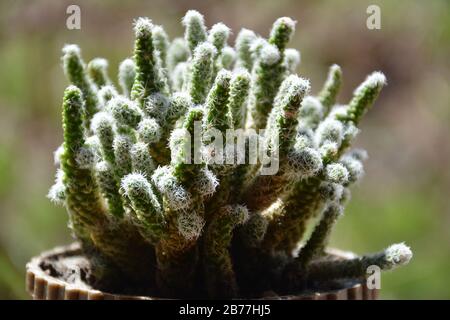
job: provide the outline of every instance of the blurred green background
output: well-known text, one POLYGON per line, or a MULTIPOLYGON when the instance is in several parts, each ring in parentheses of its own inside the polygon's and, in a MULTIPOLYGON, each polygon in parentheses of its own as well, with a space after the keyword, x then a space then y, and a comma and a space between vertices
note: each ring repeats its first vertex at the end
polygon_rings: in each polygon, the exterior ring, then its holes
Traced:
POLYGON ((85 60, 100 56, 110 59, 110 74, 115 77, 118 63, 131 54, 133 37, 131 30, 133 18, 144 15, 163 25, 171 37, 182 35, 180 20, 187 9, 194 8, 205 14, 208 26, 221 20, 232 28, 235 36, 241 27, 253 29, 266 36, 276 17, 287 15, 298 21, 297 30, 291 46, 301 50, 303 60, 298 72, 312 81, 313 90, 320 89, 330 63, 337 63, 343 66, 345 81, 340 100, 346 102, 355 86, 372 70, 383 70, 389 81, 376 105, 363 122, 357 144, 368 149, 370 158, 366 166, 366 177, 353 193, 353 199, 333 236, 333 245, 360 253, 378 250, 392 243, 404 241, 412 247, 415 256, 409 266, 382 276, 382 297, 388 299, 450 299, 450 207, 449 202, 450 192, 450 1, 378 1, 374 0, 316 1, 281 0, 193 1, 158 0, 154 1, 1 1, 0 5, 0 299, 28 299, 24 289, 24 267, 30 257, 57 245, 70 242, 65 210, 52 205, 45 196, 54 179, 53 152, 61 142, 60 106, 63 89, 67 84, 60 66, 61 47, 66 43, 78 43, 82 48, 85 60), (66 9, 69 4, 78 4, 81 8, 81 30, 67 30, 66 25, 66 9), (367 30, 366 25, 366 9, 372 3, 381 7, 381 30, 367 30))

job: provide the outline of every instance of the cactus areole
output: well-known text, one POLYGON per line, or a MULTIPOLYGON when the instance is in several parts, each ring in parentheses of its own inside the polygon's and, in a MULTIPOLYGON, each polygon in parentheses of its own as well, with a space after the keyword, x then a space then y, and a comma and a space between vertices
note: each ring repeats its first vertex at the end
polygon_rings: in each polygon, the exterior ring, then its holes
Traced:
POLYGON ((164 29, 147 18, 139 18, 134 22, 135 41, 132 57, 125 59, 118 68, 118 87, 109 79, 107 60, 96 58, 86 64, 77 45, 66 45, 63 50, 63 67, 70 84, 65 90, 62 104, 63 142, 54 155, 58 167, 55 184, 49 190, 49 198, 67 209, 71 232, 80 245, 87 264, 82 281, 93 288, 116 293, 174 298, 223 298, 260 297, 267 291, 283 294, 298 294, 341 286, 350 281, 360 281, 367 276, 367 267, 374 265, 385 271, 407 263, 413 254, 405 244, 395 244, 378 253, 344 259, 331 259, 326 250, 331 229, 342 215, 352 187, 364 174, 363 163, 367 157, 365 150, 351 148, 362 117, 373 104, 386 82, 385 76, 379 72, 371 73, 355 91, 348 104, 337 104, 336 99, 341 86, 342 72, 338 65, 331 66, 327 80, 317 95, 311 94, 309 81, 295 74, 301 58, 298 51, 287 46, 297 23, 286 16, 276 20, 267 39, 243 28, 237 35, 234 46, 228 44, 230 29, 221 22, 207 29, 201 13, 191 10, 181 19, 185 29, 184 37, 170 40, 164 29), (311 235, 306 235, 307 224, 314 224, 311 235), (240 144, 245 152, 235 152, 240 144))

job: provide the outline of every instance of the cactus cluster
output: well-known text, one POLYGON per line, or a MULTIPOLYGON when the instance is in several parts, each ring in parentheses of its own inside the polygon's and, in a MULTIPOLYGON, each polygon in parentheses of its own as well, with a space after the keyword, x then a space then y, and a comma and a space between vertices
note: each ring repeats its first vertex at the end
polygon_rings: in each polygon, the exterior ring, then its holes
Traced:
MULTIPOLYGON (((257 297, 270 290, 279 294, 294 293, 365 277, 367 266, 374 264, 385 270, 407 263, 411 257, 410 249, 401 243, 375 254, 343 260, 334 258, 326 250, 329 235, 350 196, 349 188, 363 176, 363 161, 367 158, 366 151, 350 148, 362 116, 372 105, 386 82, 383 73, 373 72, 354 92, 353 98, 345 105, 335 104, 343 76, 339 65, 331 66, 327 80, 318 95, 309 95, 310 82, 296 75, 301 53, 287 46, 295 28, 295 20, 284 17, 274 22, 268 40, 244 28, 237 35, 234 48, 228 45, 230 29, 221 22, 207 30, 201 13, 191 10, 181 19, 185 29, 184 38, 169 39, 163 28, 147 18, 138 18, 134 24, 135 40, 133 57, 123 61, 118 68, 118 89, 109 78, 107 61, 98 57, 85 65, 77 45, 66 45, 63 50, 63 68, 71 84, 65 91, 62 105, 64 141, 54 154, 58 167, 55 185, 50 189, 49 199, 67 208, 70 228, 91 264, 86 280, 94 287, 134 294, 150 294, 165 297, 257 297), (195 134, 199 126, 201 130, 214 129, 225 135, 226 130, 238 129, 245 145, 251 145, 250 133, 264 129, 258 139, 280 164, 274 174, 261 174, 266 165, 259 160, 251 164, 246 153, 241 163, 219 163, 212 161, 218 151, 209 147, 213 137, 195 134), (308 223, 316 224, 309 238, 305 232, 308 223)), ((234 143, 235 137, 225 137, 225 144, 234 143)))

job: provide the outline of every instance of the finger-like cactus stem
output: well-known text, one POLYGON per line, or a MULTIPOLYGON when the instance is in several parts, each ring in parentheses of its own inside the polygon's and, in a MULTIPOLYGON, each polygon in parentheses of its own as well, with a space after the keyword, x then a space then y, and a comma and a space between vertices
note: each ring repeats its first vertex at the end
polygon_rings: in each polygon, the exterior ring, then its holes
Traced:
POLYGON ((249 73, 245 71, 242 71, 233 76, 230 86, 230 91, 229 95, 228 108, 231 114, 231 118, 235 129, 244 128, 246 119, 246 106, 247 98, 249 94, 250 84, 250 77, 249 73))
POLYGON ((134 210, 132 220, 138 227, 143 237, 152 243, 156 243, 161 237, 166 228, 166 224, 161 205, 154 193, 152 186, 142 174, 133 173, 126 176, 122 179, 121 185, 124 191, 124 193, 129 199, 134 210))
POLYGON ((127 135, 119 135, 115 137, 113 144, 115 163, 116 173, 120 178, 132 172, 132 161, 130 151, 131 153, 132 142, 127 135))
POLYGON ((155 165, 149 153, 149 149, 147 143, 138 142, 131 147, 130 153, 132 164, 132 168, 133 172, 142 172, 145 176, 150 177, 152 173, 155 169, 155 165))
POLYGON ((308 265, 313 258, 319 255, 322 255, 328 244, 329 237, 331 230, 339 216, 342 215, 343 208, 339 204, 331 203, 325 210, 319 223, 315 228, 311 236, 305 246, 301 250, 298 257, 296 259, 296 263, 299 263, 304 266, 308 265))
POLYGON ((253 62, 251 51, 250 49, 253 41, 257 39, 256 35, 253 31, 243 28, 239 33, 236 38, 235 48, 236 48, 238 60, 236 64, 240 67, 246 68, 248 71, 252 70, 253 62))
POLYGON ((153 36, 153 41, 155 49, 158 53, 161 61, 161 67, 166 69, 167 65, 167 54, 169 46, 169 41, 168 36, 164 30, 161 26, 154 26, 152 30, 153 36))
POLYGON ((292 157, 293 144, 297 135, 296 127, 298 123, 297 116, 303 97, 309 89, 309 82, 297 76, 290 75, 283 83, 280 89, 280 93, 275 100, 275 105, 269 117, 266 134, 266 138, 267 144, 271 153, 277 155, 275 159, 281 163, 278 172, 273 175, 259 175, 251 186, 249 194, 245 195, 246 203, 252 211, 258 211, 265 208, 292 186, 295 180, 291 178, 297 174, 293 169, 298 167, 299 163, 303 160, 304 156, 296 157, 292 157))
POLYGON ((322 104, 320 102, 316 97, 308 96, 303 99, 301 108, 299 110, 299 125, 301 129, 308 129, 315 130, 323 118, 324 113, 322 104))
POLYGON ((219 130, 223 133, 231 127, 231 120, 230 115, 228 111, 228 100, 230 96, 230 84, 232 76, 231 72, 224 70, 222 70, 217 76, 213 85, 207 97, 205 109, 206 109, 205 125, 206 129, 214 128, 219 130))
POLYGON ((354 156, 352 154, 348 154, 343 156, 340 161, 345 168, 347 169, 348 173, 348 181, 347 185, 350 184, 358 182, 364 175, 364 167, 362 161, 358 159, 354 156))
POLYGON ((206 28, 204 24, 204 19, 202 15, 197 11, 193 10, 189 10, 183 18, 182 22, 185 28, 185 40, 192 54, 194 53, 198 45, 207 40, 206 28))
POLYGON ((201 108, 193 108, 189 110, 185 120, 184 120, 182 136, 178 139, 172 135, 171 143, 175 140, 179 140, 179 148, 173 149, 178 151, 173 159, 172 159, 174 167, 174 174, 181 183, 187 186, 192 184, 195 180, 198 172, 203 166, 201 163, 201 142, 197 134, 194 133, 196 123, 200 124, 205 114, 201 108))
POLYGON ((102 154, 104 159, 111 164, 115 164, 115 159, 113 147, 113 144, 115 136, 115 124, 114 120, 108 113, 104 112, 98 112, 93 118, 91 124, 92 131, 95 133, 99 140, 100 145, 102 154))
POLYGON ((133 60, 131 59, 124 59, 126 60, 122 61, 119 67, 118 77, 119 83, 125 96, 130 98, 131 91, 135 80, 136 74, 136 66, 133 60))
POLYGON ((136 129, 138 125, 142 118, 142 113, 138 106, 132 101, 128 99, 122 97, 118 97, 110 100, 106 106, 106 110, 112 115, 116 122, 120 131, 125 132, 130 128, 136 129))
MULTIPOLYGON (((64 146, 64 151, 61 157, 61 168, 64 173, 63 181, 66 188, 66 202, 73 228, 79 227, 88 229, 98 227, 103 222, 105 210, 100 200, 100 194, 91 169, 80 168, 76 159, 80 150, 83 146, 85 140, 83 122, 85 110, 81 92, 76 86, 70 86, 65 91, 63 102, 64 146)), ((76 235, 85 233, 81 230, 73 230, 76 235)))
POLYGON ((336 102, 337 96, 342 83, 342 73, 341 68, 335 64, 330 67, 327 79, 319 95, 319 99, 324 109, 324 116, 327 116, 330 111, 332 107, 336 102))
POLYGON ((251 214, 248 220, 245 224, 240 233, 241 238, 242 237, 244 244, 250 247, 258 247, 264 238, 266 234, 269 220, 264 216, 260 214, 251 214))
POLYGON ((99 88, 100 88, 106 85, 109 85, 111 81, 110 80, 108 76, 107 70, 108 68, 108 62, 106 59, 100 58, 95 58, 88 63, 87 68, 87 72, 89 76, 95 85, 99 88))
POLYGON ((319 179, 312 177, 296 183, 293 190, 286 196, 286 199, 280 199, 278 205, 274 207, 268 207, 263 214, 268 216, 269 220, 266 235, 260 247, 268 252, 279 251, 284 252, 290 255, 297 247, 298 243, 302 238, 306 229, 306 225, 310 218, 314 216, 324 203, 324 200, 319 191, 320 183, 319 179))
POLYGON ((132 88, 131 95, 132 99, 137 101, 142 107, 146 98, 153 93, 157 92, 161 89, 162 85, 159 78, 160 76, 157 64, 157 60, 156 58, 152 32, 153 26, 152 22, 146 18, 139 18, 135 23, 135 38, 134 59, 136 66, 136 74, 135 81, 132 88))
POLYGON ((375 72, 370 75, 367 78, 354 92, 354 95, 345 111, 345 115, 338 115, 337 118, 341 121, 348 121, 352 122, 357 125, 365 113, 372 105, 385 85, 386 83, 386 79, 384 75, 380 72, 375 72))
POLYGON ((100 109, 104 109, 108 102, 112 99, 118 96, 118 93, 114 87, 115 86, 109 85, 105 85, 99 90, 97 94, 98 96, 100 109))
POLYGON ((317 129, 315 134, 316 142, 319 147, 324 145, 327 143, 335 143, 339 147, 341 143, 344 138, 344 127, 341 122, 333 119, 327 119, 320 123, 317 129))
POLYGON ((83 94, 83 98, 85 101, 85 108, 86 112, 85 117, 85 125, 89 128, 89 121, 98 110, 98 101, 94 85, 88 77, 87 74, 85 64, 82 59, 80 50, 78 46, 73 44, 71 45, 66 45, 63 49, 63 65, 65 74, 71 83, 79 88, 83 94))
POLYGON ((236 52, 232 47, 226 46, 222 51, 220 56, 219 59, 220 59, 219 64, 219 68, 230 70, 232 69, 235 63, 236 59, 236 52))
POLYGON ((214 216, 205 234, 205 239, 204 243, 206 264, 205 265, 207 289, 211 297, 216 298, 229 298, 237 295, 237 286, 231 258, 229 250, 234 228, 244 223, 248 220, 248 212, 246 208, 241 206, 228 206, 221 209, 220 213, 214 216))
POLYGON ((178 180, 174 175, 173 168, 170 166, 164 166, 162 167, 158 167, 154 172, 152 176, 152 181, 161 195, 163 196, 166 203, 170 208, 175 211, 184 210, 188 210, 188 208, 192 206, 192 197, 188 191, 182 186, 178 180))
POLYGON ((230 32, 230 30, 225 24, 221 23, 217 23, 211 27, 211 30, 209 31, 208 40, 211 43, 216 47, 218 53, 222 51, 222 49, 226 46, 227 42, 230 32))
POLYGON ((114 169, 111 164, 105 161, 102 161, 96 164, 96 172, 97 180, 99 184, 101 192, 107 201, 108 208, 108 212, 117 218, 121 218, 124 213, 122 199, 120 195, 119 190, 120 183, 116 177, 114 169))
POLYGON ((155 143, 161 140, 161 128, 160 126, 155 119, 151 118, 145 118, 139 123, 137 128, 138 138, 141 142, 149 144, 155 143))
POLYGON ((171 43, 168 49, 167 58, 167 64, 169 71, 173 71, 178 64, 179 66, 179 63, 187 61, 189 56, 189 50, 184 39, 180 38, 175 38, 171 43))
POLYGON ((320 261, 312 263, 308 268, 308 277, 317 281, 323 281, 339 279, 352 279, 364 277, 368 275, 367 270, 368 266, 376 266, 383 270, 390 270, 408 263, 412 257, 412 253, 409 247, 402 243, 392 245, 383 251, 378 253, 373 254, 347 260, 329 261, 320 261))
POLYGON ((197 104, 203 103, 206 97, 208 92, 211 85, 212 78, 213 72, 213 59, 216 53, 216 48, 211 44, 206 42, 199 45, 196 48, 193 54, 193 59, 189 76, 189 93, 191 96, 194 103, 197 104))
POLYGON ((301 55, 299 51, 293 48, 289 48, 284 50, 284 60, 283 62, 288 73, 289 74, 295 74, 297 69, 301 62, 301 55))
POLYGON ((269 43, 276 45, 280 51, 283 51, 286 47, 287 44, 290 40, 292 36, 295 31, 295 24, 297 23, 288 17, 283 17, 276 20, 272 28, 269 39, 269 43))
POLYGON ((325 177, 328 181, 339 184, 345 184, 348 182, 349 178, 349 173, 345 166, 341 164, 337 163, 333 163, 326 166, 325 171, 325 177))
POLYGON ((297 117, 303 98, 310 88, 309 81, 301 78, 295 75, 291 75, 286 78, 281 86, 279 95, 275 99, 275 105, 269 117, 267 129, 267 137, 269 141, 273 138, 272 135, 278 136, 279 144, 279 150, 281 157, 285 157, 290 150, 297 134, 296 129, 298 122, 297 117))
POLYGON ((252 73, 252 87, 249 104, 249 114, 252 128, 257 129, 264 128, 267 121, 267 117, 271 110, 274 98, 278 90, 282 80, 282 77, 279 70, 283 68, 281 61, 280 52, 276 46, 264 43, 259 51, 259 57, 256 61, 252 73))

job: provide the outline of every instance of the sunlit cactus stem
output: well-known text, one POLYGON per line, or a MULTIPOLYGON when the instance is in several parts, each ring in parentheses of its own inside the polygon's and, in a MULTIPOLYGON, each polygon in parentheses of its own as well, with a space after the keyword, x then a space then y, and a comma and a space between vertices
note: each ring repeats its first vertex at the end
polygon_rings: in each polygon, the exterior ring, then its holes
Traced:
POLYGON ((301 61, 301 55, 299 51, 295 49, 289 48, 284 51, 284 60, 283 62, 285 66, 288 75, 289 74, 296 74, 296 71, 301 61))
POLYGON ((194 136, 195 124, 200 123, 204 115, 203 110, 199 108, 189 110, 183 123, 183 127, 172 134, 170 142, 173 158, 169 168, 159 168, 154 174, 153 180, 162 194, 164 201, 167 205, 166 212, 168 223, 168 230, 156 247, 156 255, 158 267, 157 281, 166 295, 175 293, 184 294, 192 289, 192 279, 197 266, 198 249, 195 245, 204 224, 203 218, 204 214, 201 200, 202 196, 198 192, 199 186, 196 182, 204 165, 202 162, 195 164, 195 160, 199 157, 201 141, 193 141, 194 136))
POLYGON ((330 67, 327 79, 324 86, 319 94, 319 99, 324 109, 324 116, 328 115, 328 114, 332 107, 336 102, 336 98, 342 83, 342 72, 340 67, 335 64, 330 67))
POLYGON ((189 10, 185 15, 182 22, 185 27, 185 40, 192 54, 197 46, 203 42, 207 40, 207 34, 203 16, 198 12, 194 10, 189 10))
POLYGON ((173 72, 175 68, 176 67, 182 62, 184 62, 188 60, 189 56, 189 50, 185 41, 181 38, 176 38, 170 43, 167 54, 167 66, 169 71, 173 72))
POLYGON ((386 83, 386 78, 381 72, 375 72, 368 76, 366 80, 355 90, 354 95, 349 104, 346 110, 344 115, 338 115, 337 118, 342 121, 350 121, 356 124, 358 124, 362 117, 373 104, 379 94, 386 83))
POLYGON ((266 43, 261 46, 259 56, 256 60, 252 72, 252 89, 249 104, 249 127, 257 129, 266 127, 267 117, 272 107, 273 100, 278 90, 281 80, 280 72, 279 68, 281 59, 279 50, 274 46, 266 43))
POLYGON ((135 80, 136 74, 136 67, 134 61, 131 59, 126 59, 120 64, 119 68, 118 77, 119 83, 125 96, 129 97, 135 80))
MULTIPOLYGON (((64 151, 61 157, 61 167, 64 173, 64 183, 66 187, 66 200, 73 228, 81 227, 88 229, 99 227, 104 218, 105 210, 100 200, 100 195, 90 167, 81 166, 77 160, 78 156, 82 149, 85 141, 83 122, 85 110, 81 90, 74 86, 70 86, 65 91, 63 102, 64 146, 64 151)), ((76 235, 78 230, 74 230, 76 235)))
POLYGON ((75 45, 66 45, 63 50, 64 55, 62 59, 65 73, 71 83, 76 86, 80 89, 86 102, 85 108, 86 112, 85 116, 86 118, 85 122, 86 126, 89 126, 89 121, 92 117, 98 110, 98 99, 96 94, 94 85, 87 75, 85 65, 81 57, 81 53, 79 47, 75 45))
POLYGON ((207 156, 211 161, 210 166, 212 170, 221 182, 218 189, 207 204, 207 208, 209 212, 214 212, 226 204, 229 199, 233 181, 231 165, 227 161, 227 149, 230 145, 234 148, 235 139, 228 136, 226 131, 233 128, 233 121, 229 103, 231 98, 230 94, 232 79, 232 73, 226 70, 221 70, 217 76, 215 81, 209 93, 205 103, 206 111, 204 121, 205 132, 204 137, 207 142, 204 142, 209 145, 213 139, 216 139, 213 133, 218 133, 223 136, 223 150, 216 150, 215 145, 213 149, 208 148, 207 152, 207 156), (215 157, 220 153, 220 157, 215 157), (210 130, 215 130, 211 133, 210 130))
POLYGON ((290 18, 287 17, 283 17, 276 20, 271 31, 269 39, 269 43, 276 45, 281 52, 283 52, 287 44, 290 40, 295 30, 295 24, 297 23, 290 18))
POLYGON ((90 77, 94 83, 99 88, 110 84, 110 81, 107 72, 108 64, 107 60, 100 58, 95 58, 88 63, 87 67, 87 71, 90 77))
POLYGON ((136 75, 130 96, 139 103, 143 107, 146 99, 148 96, 162 89, 163 84, 160 78, 160 73, 158 69, 157 58, 155 51, 155 45, 153 42, 153 30, 154 26, 150 20, 146 18, 139 18, 135 23, 135 34, 136 36, 134 54, 134 61, 136 65, 136 75))
MULTIPOLYGON (((340 121, 353 124, 358 125, 362 117, 368 110, 371 107, 383 88, 386 84, 386 78, 382 72, 374 72, 366 78, 366 79, 359 87, 355 89, 353 97, 343 113, 337 113, 336 118, 340 121)), ((351 134, 344 138, 339 149, 338 155, 342 155, 343 153, 350 145, 354 136, 351 134)))
POLYGON ((199 138, 195 133, 195 125, 201 123, 204 116, 204 111, 199 108, 194 108, 189 110, 184 121, 183 128, 187 134, 182 138, 180 147, 177 150, 178 152, 172 160, 174 168, 174 175, 179 179, 181 183, 185 184, 187 187, 192 184, 199 172, 199 169, 204 166, 201 156, 201 141, 199 140, 195 141, 194 139, 199 138))
POLYGON ((253 60, 251 54, 251 46, 253 41, 257 38, 256 34, 252 31, 247 29, 242 29, 237 36, 235 45, 237 53, 238 60, 237 62, 238 66, 246 68, 247 70, 251 70, 253 65, 253 60))
POLYGON ((294 144, 297 135, 296 128, 298 123, 297 114, 304 96, 309 91, 309 82, 294 75, 291 75, 285 79, 280 88, 279 94, 275 99, 274 106, 268 120, 267 129, 265 133, 265 137, 267 146, 274 157, 279 163, 279 169, 273 174, 261 175, 257 176, 249 189, 249 193, 244 196, 247 203, 251 210, 258 211, 263 209, 271 204, 280 194, 285 189, 289 189, 289 185, 291 185, 295 176, 301 169, 305 155, 297 155, 294 144))
POLYGON ((245 106, 249 92, 250 86, 250 75, 246 72, 240 72, 235 75, 231 81, 230 88, 228 107, 231 117, 233 124, 234 129, 245 129, 246 113, 246 106, 245 106))
POLYGON ((253 128, 265 128, 267 117, 272 107, 273 100, 285 75, 286 67, 283 63, 284 58, 284 50, 292 35, 295 30, 295 23, 291 18, 284 17, 278 19, 274 24, 272 28, 268 43, 262 42, 253 49, 257 55, 255 63, 253 67, 253 81, 254 81, 250 111, 252 122, 250 126, 253 128))
POLYGON ((188 86, 190 94, 194 103, 198 104, 203 103, 207 95, 212 81, 214 57, 216 53, 216 50, 214 46, 208 43, 201 43, 195 50, 193 54, 193 58, 191 66, 189 70, 189 82, 188 86))
MULTIPOLYGON (((76 238, 81 241, 86 252, 92 259, 92 271, 95 281, 99 285, 106 285, 112 283, 112 279, 108 277, 104 279, 98 278, 119 267, 131 279, 141 266, 148 266, 147 256, 142 254, 142 261, 139 267, 133 255, 139 251, 131 252, 127 248, 132 243, 140 247, 140 238, 132 235, 128 237, 121 237, 130 227, 116 221, 109 226, 110 214, 120 219, 120 210, 117 203, 109 202, 111 212, 103 204, 99 187, 94 173, 96 169, 95 164, 96 158, 91 156, 91 150, 86 142, 83 118, 85 110, 81 90, 73 86, 66 88, 63 104, 64 150, 60 157, 61 167, 64 173, 63 180, 66 206, 69 214, 69 222, 76 238), (93 249, 97 258, 93 257, 93 249)), ((119 201, 116 196, 115 201, 119 201)))
POLYGON ((107 200, 109 212, 114 216, 118 218, 122 218, 124 211, 123 206, 122 199, 118 191, 119 189, 119 183, 114 170, 112 166, 106 161, 98 162, 96 166, 97 179, 99 183, 102 192, 107 200))
POLYGON ((214 128, 223 132, 232 127, 232 125, 229 111, 228 110, 228 103, 230 95, 230 84, 232 76, 230 72, 223 69, 217 76, 215 81, 212 87, 206 100, 205 107, 206 107, 205 124, 206 129, 214 128))
POLYGON ((161 67, 166 69, 167 65, 167 53, 169 45, 169 41, 168 36, 164 30, 161 26, 154 26, 152 31, 153 33, 153 41, 161 62, 161 67))
POLYGON ((140 174, 135 173, 125 176, 122 180, 122 186, 125 196, 130 199, 133 210, 134 210, 132 218, 134 222, 138 227, 143 237, 152 243, 156 243, 163 234, 166 222, 161 206, 156 196, 153 188, 146 178, 140 174))

